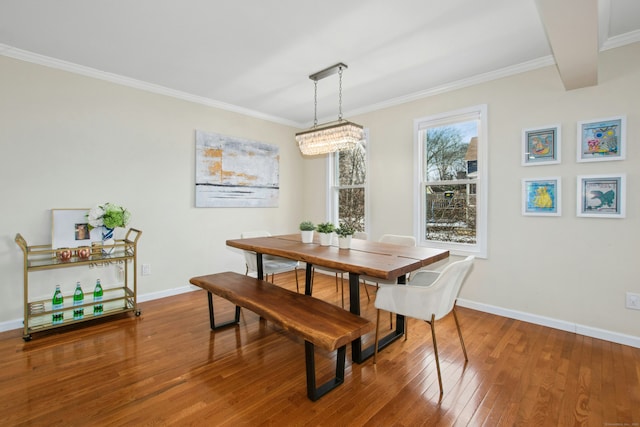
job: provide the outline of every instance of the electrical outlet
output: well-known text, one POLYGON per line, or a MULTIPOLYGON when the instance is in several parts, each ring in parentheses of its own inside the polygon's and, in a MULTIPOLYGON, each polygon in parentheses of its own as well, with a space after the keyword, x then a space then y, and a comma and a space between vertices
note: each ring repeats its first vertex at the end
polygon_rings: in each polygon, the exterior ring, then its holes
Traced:
POLYGON ((141 273, 143 276, 150 275, 151 275, 151 268, 150 264, 142 264, 141 269, 141 273))
POLYGON ((640 310, 640 294, 632 293, 627 291, 626 296, 626 308, 640 310))

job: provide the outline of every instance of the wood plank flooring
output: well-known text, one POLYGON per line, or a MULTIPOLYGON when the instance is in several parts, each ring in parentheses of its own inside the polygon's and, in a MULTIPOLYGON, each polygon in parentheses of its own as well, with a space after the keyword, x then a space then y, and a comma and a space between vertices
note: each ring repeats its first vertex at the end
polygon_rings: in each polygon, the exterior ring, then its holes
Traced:
MULTIPOLYGON (((445 396, 440 401, 437 377, 428 324, 410 319, 408 341, 399 340, 380 352, 377 366, 369 360, 360 365, 351 363, 348 349, 345 383, 316 402, 307 400, 303 341, 243 309, 240 326, 210 332, 205 291, 197 291, 141 304, 142 316, 125 315, 40 334, 26 344, 21 338, 21 330, 0 333, 0 426, 162 426, 166 425, 241 426, 267 425, 288 426, 362 426, 640 426, 640 349, 625 346, 459 307, 458 311, 469 359, 466 367, 452 317, 436 323, 445 396)), ((339 305, 340 299, 333 277, 316 274, 313 295, 339 305)), ((316 360, 319 383, 333 374, 334 355, 317 351, 316 360)), ((216 317, 233 316, 233 306, 215 297, 216 317)), ((295 290, 293 272, 276 275, 275 284, 295 290)), ((375 320, 374 303, 362 292, 362 315, 375 320)), ((368 334, 365 345, 373 342, 373 334, 368 334)))

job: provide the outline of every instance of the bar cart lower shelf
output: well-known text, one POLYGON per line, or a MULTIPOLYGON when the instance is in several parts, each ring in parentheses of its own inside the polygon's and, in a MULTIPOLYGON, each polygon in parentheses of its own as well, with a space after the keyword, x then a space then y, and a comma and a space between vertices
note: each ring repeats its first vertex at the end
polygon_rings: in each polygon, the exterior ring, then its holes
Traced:
POLYGON ((34 333, 129 312, 133 312, 136 316, 140 316, 141 312, 137 305, 137 242, 142 232, 131 227, 127 232, 125 238, 107 246, 95 242, 88 251, 83 251, 79 248, 60 248, 54 249, 49 245, 29 246, 20 234, 16 235, 15 241, 24 253, 24 319, 23 340, 29 341, 34 333), (52 269, 109 264, 123 264, 124 281, 121 285, 105 288, 101 301, 94 301, 90 293, 82 305, 73 305, 73 295, 64 295, 64 307, 54 309, 51 300, 29 300, 29 275, 33 272, 52 269), (53 322, 53 314, 62 314, 62 320, 53 322), (76 309, 83 309, 83 316, 73 316, 76 309), (102 305, 102 310, 94 312, 97 305, 102 305))

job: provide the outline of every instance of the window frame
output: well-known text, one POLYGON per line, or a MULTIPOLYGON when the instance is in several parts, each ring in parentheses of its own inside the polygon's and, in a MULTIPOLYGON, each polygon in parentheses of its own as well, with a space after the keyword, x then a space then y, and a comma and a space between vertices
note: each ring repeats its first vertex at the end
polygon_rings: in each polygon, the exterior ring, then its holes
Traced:
POLYGON ((326 218, 335 225, 339 226, 339 193, 340 189, 357 188, 364 188, 365 205, 364 222, 364 232, 368 233, 369 225, 369 198, 369 183, 370 179, 369 172, 369 150, 370 152, 369 130, 364 128, 365 144, 365 175, 366 177, 364 185, 356 185, 340 186, 337 180, 337 173, 336 169, 337 165, 336 158, 338 153, 332 153, 327 156, 326 171, 327 171, 326 218))
POLYGON ((488 197, 488 123, 487 113, 488 109, 486 103, 474 106, 414 119, 414 233, 418 245, 449 250, 451 254, 464 256, 473 255, 479 258, 487 258, 488 197), (429 128, 470 120, 478 120, 477 178, 475 182, 476 186, 476 244, 471 244, 448 242, 444 242, 426 239, 426 212, 425 187, 427 182, 431 185, 439 183, 449 184, 453 182, 460 183, 469 180, 450 181, 426 181, 424 139, 419 137, 422 132, 429 128))

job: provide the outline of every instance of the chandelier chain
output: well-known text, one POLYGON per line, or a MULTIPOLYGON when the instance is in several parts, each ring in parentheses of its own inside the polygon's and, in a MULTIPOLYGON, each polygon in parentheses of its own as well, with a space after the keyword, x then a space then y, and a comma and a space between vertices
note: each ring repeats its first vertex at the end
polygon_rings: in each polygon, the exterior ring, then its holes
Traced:
POLYGON ((317 125, 317 89, 318 83, 316 79, 314 82, 314 127, 318 126, 317 125))
POLYGON ((343 69, 340 65, 338 73, 339 75, 339 112, 338 119, 342 121, 342 79, 343 69))

